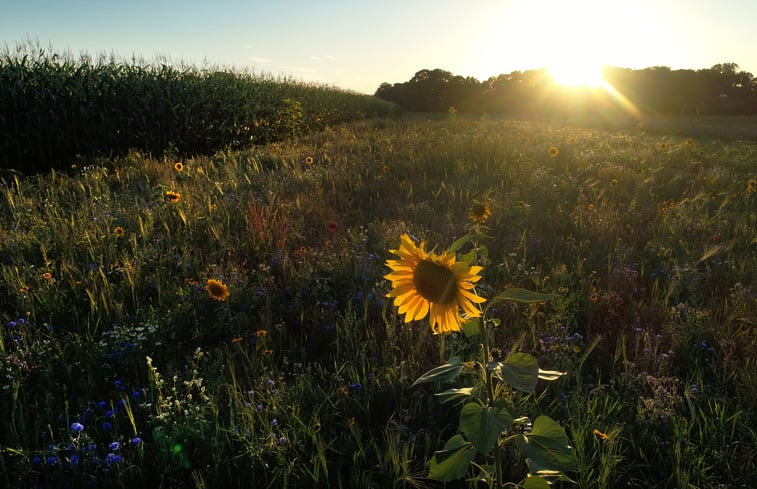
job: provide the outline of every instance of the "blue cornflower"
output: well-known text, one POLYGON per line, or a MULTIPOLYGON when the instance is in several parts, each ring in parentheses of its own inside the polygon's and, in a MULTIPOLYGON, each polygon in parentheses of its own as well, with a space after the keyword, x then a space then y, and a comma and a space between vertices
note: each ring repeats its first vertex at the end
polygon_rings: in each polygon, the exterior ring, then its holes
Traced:
POLYGON ((106 421, 107 422, 103 422, 101 426, 102 430, 107 431, 111 430, 112 429, 112 425, 111 423, 106 421))
POLYGON ((41 465, 43 462, 42 458, 40 456, 36 456, 32 459, 31 463, 36 466, 41 465))
POLYGON ((351 385, 351 389, 355 391, 357 391, 361 389, 362 388, 362 384, 358 382, 356 382, 351 385))
POLYGON ((79 462, 79 456, 75 454, 73 454, 69 459, 70 466, 73 468, 77 467, 79 462))
POLYGON ((134 437, 131 441, 132 445, 139 445, 142 443, 142 439, 139 437, 134 437))
POLYGON ((283 436, 281 436, 280 438, 279 436, 278 443, 280 445, 285 445, 287 442, 287 438, 283 436))
POLYGON ((73 431, 75 433, 80 433, 84 428, 84 427, 81 423, 75 422, 71 424, 71 431, 73 431))
POLYGON ((114 451, 112 452, 118 451, 120 447, 120 443, 118 441, 114 441, 109 444, 109 450, 114 451))
POLYGON ((57 465, 58 461, 58 458, 54 456, 48 456, 46 460, 46 464, 52 466, 57 465))
POLYGON ((118 463, 122 461, 123 460, 121 456, 113 453, 108 453, 105 459, 108 464, 118 463))

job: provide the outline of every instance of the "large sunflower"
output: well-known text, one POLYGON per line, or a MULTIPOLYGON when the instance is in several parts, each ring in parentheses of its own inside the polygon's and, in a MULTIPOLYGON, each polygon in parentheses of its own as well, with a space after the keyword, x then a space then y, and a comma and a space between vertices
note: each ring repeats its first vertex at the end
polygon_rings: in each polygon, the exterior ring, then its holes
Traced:
POLYGON ((428 314, 432 330, 436 333, 446 334, 461 330, 461 320, 460 309, 466 313, 469 318, 480 317, 481 312, 474 304, 486 301, 472 292, 475 283, 482 278, 477 274, 483 269, 479 266, 471 266, 464 262, 457 262, 454 254, 426 252, 424 241, 417 247, 408 235, 403 234, 399 250, 389 250, 398 256, 400 260, 387 260, 386 264, 393 271, 384 277, 392 282, 392 289, 386 296, 394 299, 394 305, 398 307, 398 312, 405 315, 405 322, 424 319, 428 314))

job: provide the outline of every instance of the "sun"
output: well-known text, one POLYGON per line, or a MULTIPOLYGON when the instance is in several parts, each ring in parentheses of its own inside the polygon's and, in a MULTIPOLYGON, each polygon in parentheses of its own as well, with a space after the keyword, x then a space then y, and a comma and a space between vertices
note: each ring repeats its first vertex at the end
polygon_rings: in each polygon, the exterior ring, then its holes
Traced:
POLYGON ((583 87, 598 88, 603 87, 607 84, 602 75, 602 67, 600 63, 593 62, 590 60, 567 60, 557 62, 547 66, 547 70, 554 81, 561 85, 577 87, 581 86, 583 87))

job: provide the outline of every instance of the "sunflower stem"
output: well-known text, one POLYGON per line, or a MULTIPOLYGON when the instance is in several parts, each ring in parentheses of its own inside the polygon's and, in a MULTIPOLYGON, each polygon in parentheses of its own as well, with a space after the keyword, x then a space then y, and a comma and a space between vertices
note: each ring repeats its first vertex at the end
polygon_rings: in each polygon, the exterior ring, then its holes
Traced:
MULTIPOLYGON (((487 391, 488 402, 487 403, 488 407, 494 407, 495 398, 492 372, 488 369, 488 365, 491 360, 489 341, 489 332, 483 314, 479 319, 479 324, 482 335, 482 357, 485 374, 485 380, 487 391)), ((502 477, 503 479, 501 459, 500 446, 499 439, 495 446, 494 456, 495 476, 495 482, 494 487, 498 489, 502 489, 502 477)))

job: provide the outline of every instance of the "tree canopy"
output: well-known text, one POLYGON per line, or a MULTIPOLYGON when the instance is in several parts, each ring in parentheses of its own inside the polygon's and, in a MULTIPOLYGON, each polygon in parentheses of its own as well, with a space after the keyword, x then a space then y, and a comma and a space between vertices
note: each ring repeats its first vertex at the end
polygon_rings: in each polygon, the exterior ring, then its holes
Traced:
POLYGON ((544 69, 511 72, 480 81, 472 77, 462 77, 441 69, 424 69, 417 72, 409 81, 401 83, 382 83, 374 94, 379 98, 393 102, 410 111, 429 112, 444 112, 454 106, 459 112, 522 115, 584 115, 625 110, 631 105, 637 113, 698 115, 717 114, 757 114, 757 79, 749 72, 741 71, 736 63, 720 63, 707 69, 693 70, 673 70, 668 67, 658 66, 637 70, 606 66, 602 75, 612 90, 584 87, 570 87, 557 84, 544 69))

